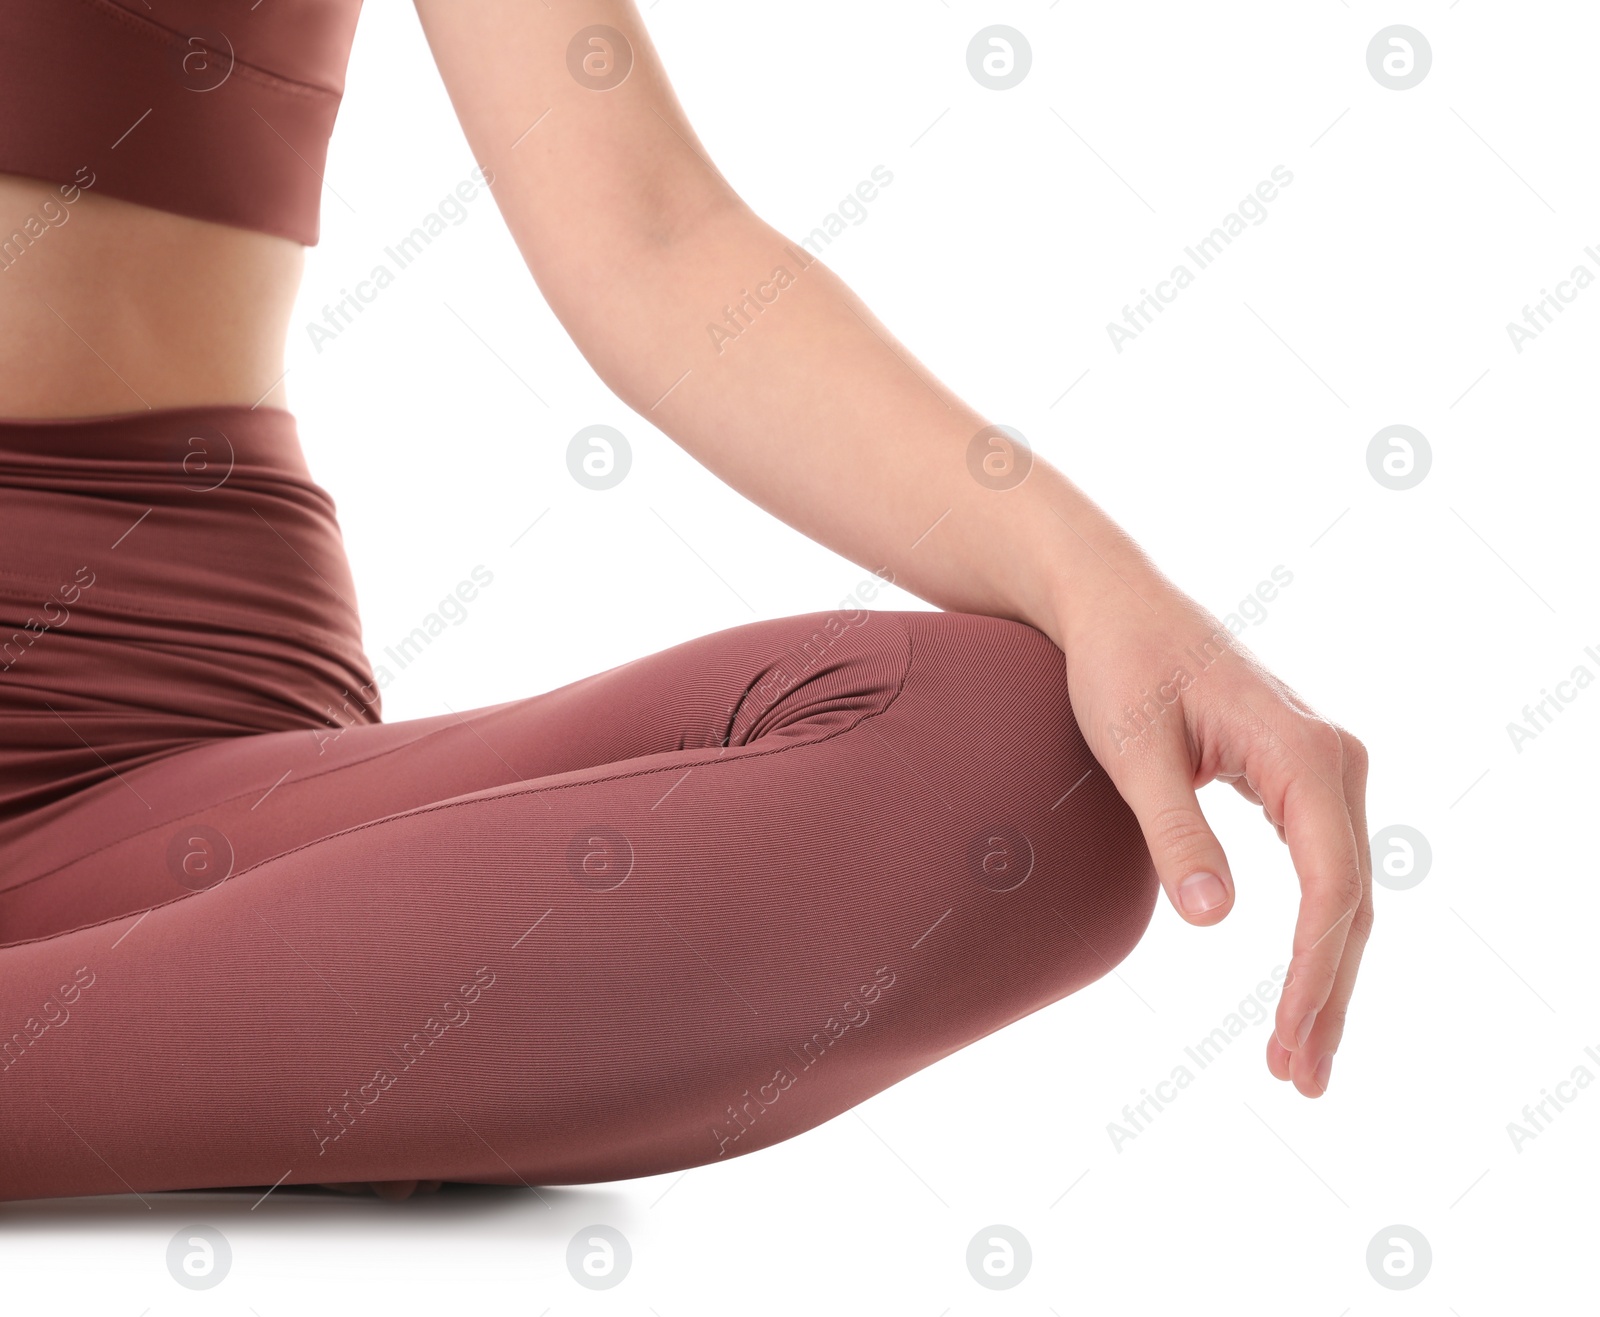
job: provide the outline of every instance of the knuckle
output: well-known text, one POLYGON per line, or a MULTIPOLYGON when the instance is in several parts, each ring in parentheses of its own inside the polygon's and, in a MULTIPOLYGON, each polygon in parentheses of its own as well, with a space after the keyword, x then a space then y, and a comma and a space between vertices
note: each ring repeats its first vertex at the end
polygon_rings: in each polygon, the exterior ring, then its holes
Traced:
POLYGON ((1336 890, 1333 894, 1343 909, 1351 912, 1352 926, 1360 920, 1363 907, 1369 904, 1359 872, 1354 869, 1341 866, 1333 880, 1336 884, 1336 890))
POLYGON ((1152 839, 1162 852, 1175 860, 1196 857, 1208 850, 1212 844, 1212 834, 1204 818, 1194 809, 1179 806, 1162 809, 1151 819, 1150 830, 1152 839))
POLYGON ((1331 1050, 1336 1048, 1344 1032, 1348 1010, 1348 1003, 1341 1001, 1330 1001, 1319 1014, 1319 1023, 1327 1032, 1327 1044, 1331 1050))
POLYGON ((1338 769, 1343 767, 1344 747, 1341 735, 1330 723, 1319 719, 1311 719, 1304 724, 1301 730, 1302 755, 1312 764, 1338 769))
POLYGON ((1343 763, 1347 781, 1352 784, 1356 792, 1364 794, 1369 773, 1370 757, 1366 745, 1355 735, 1343 729, 1339 729, 1342 746, 1343 763))
POLYGON ((1314 1001, 1325 1000, 1334 988, 1337 965, 1326 953, 1325 946, 1310 944, 1303 948, 1296 948, 1292 957, 1291 971, 1284 985, 1286 991, 1292 985, 1297 986, 1306 999, 1314 1001))
POLYGON ((1358 904, 1351 926, 1350 937, 1359 946, 1364 945, 1370 937, 1375 921, 1374 906, 1369 894, 1358 904))

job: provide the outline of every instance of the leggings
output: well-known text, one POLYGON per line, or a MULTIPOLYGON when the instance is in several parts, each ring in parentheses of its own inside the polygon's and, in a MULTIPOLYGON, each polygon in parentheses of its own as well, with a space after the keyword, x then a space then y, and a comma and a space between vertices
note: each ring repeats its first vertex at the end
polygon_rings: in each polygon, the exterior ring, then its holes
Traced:
POLYGON ((1058 648, 1029 625, 965 613, 847 608, 734 626, 522 700, 385 724, 331 496, 311 479, 289 412, 208 406, 75 421, 0 421, 0 1200, 223 1187, 427 1180, 534 1186, 642 1177, 725 1160, 791 1137, 1107 973, 1143 936, 1158 888, 1136 821, 1080 738, 1058 648))

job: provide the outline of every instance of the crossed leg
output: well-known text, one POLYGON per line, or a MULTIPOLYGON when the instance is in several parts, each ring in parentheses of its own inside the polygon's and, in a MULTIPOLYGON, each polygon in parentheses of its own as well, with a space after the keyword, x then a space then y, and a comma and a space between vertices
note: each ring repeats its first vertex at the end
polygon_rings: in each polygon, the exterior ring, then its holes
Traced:
POLYGON ((951 612, 857 612, 762 621, 700 638, 532 698, 412 722, 354 725, 334 736, 284 731, 196 746, 96 788, 66 813, 29 841, 30 869, 0 894, 0 1199, 259 1184, 431 1180, 562 1185, 655 1174, 747 1153, 807 1130, 959 1048, 1080 988, 1110 970, 1142 936, 1156 899, 1155 873, 1133 817, 1088 751, 1071 716, 1061 652, 1030 626, 951 612), (112 842, 75 854, 113 816, 124 819, 112 842))

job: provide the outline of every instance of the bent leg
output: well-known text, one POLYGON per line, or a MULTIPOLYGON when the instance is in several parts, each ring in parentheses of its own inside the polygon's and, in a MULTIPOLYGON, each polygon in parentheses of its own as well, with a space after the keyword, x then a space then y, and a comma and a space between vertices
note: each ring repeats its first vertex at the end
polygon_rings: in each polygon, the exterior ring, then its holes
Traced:
MULTIPOLYGON (((0 1198, 257 1184, 434 1179, 496 1183, 577 1183, 653 1174, 753 1151, 814 1126, 930 1063, 1102 976, 1134 946, 1151 916, 1156 879, 1134 819, 1084 745, 1068 704, 1062 656, 1042 634, 1019 623, 961 614, 880 612, 761 621, 686 644, 536 698, 465 715, 518 777, 386 813, 280 850, 221 881, 148 910, 0 949, 0 1198)), ((404 799, 430 771, 428 739, 402 736, 395 748, 340 769, 354 796, 404 799)))

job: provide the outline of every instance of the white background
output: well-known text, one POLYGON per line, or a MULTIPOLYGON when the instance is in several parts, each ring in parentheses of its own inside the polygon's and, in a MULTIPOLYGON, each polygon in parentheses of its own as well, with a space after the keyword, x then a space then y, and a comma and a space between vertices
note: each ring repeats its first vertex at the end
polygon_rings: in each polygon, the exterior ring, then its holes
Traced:
MULTIPOLYGON (((173 1195, 39 1205, 5 1219, 10 1295, 38 1286, 23 1307, 106 1313, 424 1313, 482 1304, 517 1313, 1321 1313, 1592 1311, 1600 1084, 1517 1148, 1506 1126, 1581 1064, 1600 1077, 1600 1015, 1594 991, 1593 745, 1600 684, 1518 753, 1506 725, 1600 646, 1594 591, 1594 370, 1600 289, 1587 290, 1519 354, 1505 327, 1600 244, 1591 6, 1344 3, 1112 6, 1057 2, 657 0, 645 19, 708 152, 761 216, 798 240, 881 164, 895 177, 825 258, 930 367, 993 420, 1014 426, 1109 508, 1186 590, 1223 615, 1281 564, 1294 578, 1243 638, 1283 678, 1371 747, 1371 828, 1409 824, 1432 844, 1432 869, 1410 890, 1377 890, 1377 922, 1328 1096, 1311 1102, 1269 1077, 1256 1023, 1134 1139, 1114 1147, 1106 1126, 1171 1070, 1287 957, 1297 890, 1287 854, 1253 810, 1219 786, 1203 794, 1239 882, 1238 908, 1220 928, 1193 930, 1165 906, 1120 971, 784 1145, 680 1176, 562 1191, 459 1190, 404 1204, 305 1196, 173 1195), (1294 182, 1138 339, 1116 352, 1106 328, 1280 164, 1294 182), (564 1265, 568 1240, 594 1222, 621 1229, 634 1250, 631 1274, 608 1293, 581 1289, 564 1265), (223 1285, 192 1295, 166 1274, 166 1244, 181 1226, 221 1228, 234 1257, 223 1285), (1033 1269, 1016 1289, 992 1294, 967 1273, 968 1241, 996 1222, 1030 1239, 1033 1269), (1034 65, 1016 89, 988 91, 967 72, 968 40, 995 22, 1025 33, 1034 65), (1368 1241, 1397 1222, 1423 1232, 1434 1259, 1419 1287, 1393 1293, 1368 1274, 1368 1241), (1414 89, 1380 87, 1365 63, 1368 40, 1394 22, 1425 33, 1434 64, 1414 89), (1368 473, 1367 442, 1393 423, 1420 428, 1433 450, 1426 480, 1397 493, 1368 473)), ((495 574, 465 618, 383 691, 388 721, 514 699, 726 625, 834 606, 864 573, 747 504, 606 392, 543 304, 487 194, 320 354, 305 329, 474 167, 409 4, 367 0, 329 163, 322 241, 311 256, 286 379, 314 474, 337 499, 374 662, 479 563, 495 574), (625 431, 635 466, 616 490, 581 489, 564 465, 571 435, 600 421, 625 431)))

